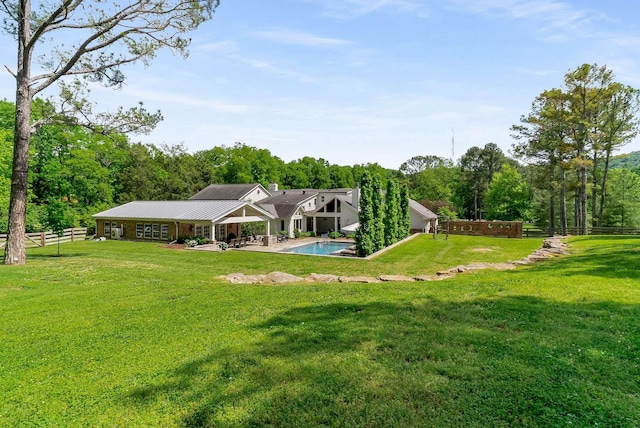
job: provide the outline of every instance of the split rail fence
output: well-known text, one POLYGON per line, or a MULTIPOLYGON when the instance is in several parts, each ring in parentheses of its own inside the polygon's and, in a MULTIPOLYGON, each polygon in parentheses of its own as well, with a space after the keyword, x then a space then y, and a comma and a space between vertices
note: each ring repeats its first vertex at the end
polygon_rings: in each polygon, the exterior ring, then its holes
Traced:
MULTIPOLYGON (((25 234, 25 245, 27 248, 42 247, 49 245, 57 245, 58 241, 58 237, 60 243, 74 242, 80 240, 85 240, 87 235, 87 228, 69 228, 64 230, 63 233, 60 237, 55 233, 51 231, 44 232, 28 233, 25 234)), ((5 247, 7 236, 6 234, 0 234, 0 249, 5 247)))

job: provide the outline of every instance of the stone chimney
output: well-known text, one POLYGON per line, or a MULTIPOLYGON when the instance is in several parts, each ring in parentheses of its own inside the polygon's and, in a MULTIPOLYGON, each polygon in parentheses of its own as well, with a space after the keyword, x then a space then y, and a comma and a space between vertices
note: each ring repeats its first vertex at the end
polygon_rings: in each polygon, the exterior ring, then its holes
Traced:
POLYGON ((277 192, 278 190, 278 184, 274 182, 270 182, 268 190, 271 192, 277 192))
POLYGON ((359 186, 356 182, 356 185, 354 189, 352 191, 352 204, 355 208, 357 210, 359 209, 359 205, 360 191, 359 186))

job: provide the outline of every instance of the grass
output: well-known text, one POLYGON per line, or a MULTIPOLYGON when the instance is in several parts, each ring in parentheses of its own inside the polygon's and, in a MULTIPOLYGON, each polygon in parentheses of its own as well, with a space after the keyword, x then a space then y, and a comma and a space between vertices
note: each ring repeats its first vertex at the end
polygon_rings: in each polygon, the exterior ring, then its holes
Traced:
POLYGON ((479 271, 441 282, 361 284, 230 285, 215 278, 231 272, 262 273, 278 270, 300 275, 313 272, 355 275, 392 273, 423 274, 473 261, 497 262, 520 258, 539 247, 541 240, 510 240, 451 236, 448 242, 421 237, 370 261, 240 252, 210 253, 166 250, 152 244, 125 242, 87 242, 63 245, 61 258, 53 257, 56 248, 31 250, 27 267, 0 267, 0 344, 0 426, 368 426, 637 426, 640 418, 640 284, 636 267, 640 249, 640 239, 627 237, 591 237, 570 240, 573 255, 511 271, 479 271))

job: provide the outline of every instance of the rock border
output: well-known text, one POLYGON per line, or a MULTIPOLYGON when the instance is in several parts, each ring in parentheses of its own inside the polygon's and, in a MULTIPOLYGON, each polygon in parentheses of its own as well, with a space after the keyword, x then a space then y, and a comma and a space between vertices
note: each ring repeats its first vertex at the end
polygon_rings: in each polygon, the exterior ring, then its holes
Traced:
POLYGON ((434 275, 407 276, 403 275, 381 275, 377 277, 363 276, 343 276, 312 273, 305 278, 282 272, 273 272, 263 275, 246 275, 242 273, 234 273, 218 277, 234 284, 281 284, 297 282, 326 283, 338 282, 343 283, 370 283, 393 282, 432 281, 436 281, 451 278, 458 274, 486 269, 503 270, 511 270, 517 267, 551 259, 568 253, 568 246, 564 237, 549 237, 544 240, 542 247, 523 259, 500 263, 475 263, 468 265, 461 265, 443 271, 439 271, 434 275))

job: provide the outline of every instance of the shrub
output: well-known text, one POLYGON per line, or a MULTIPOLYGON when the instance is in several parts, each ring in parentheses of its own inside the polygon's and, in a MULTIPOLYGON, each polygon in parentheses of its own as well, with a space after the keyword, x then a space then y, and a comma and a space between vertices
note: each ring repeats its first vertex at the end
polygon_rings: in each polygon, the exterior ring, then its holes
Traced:
POLYGON ((346 236, 342 233, 338 231, 334 231, 329 233, 329 238, 334 239, 345 237, 346 236))
POLYGON ((229 245, 225 242, 221 242, 218 244, 219 248, 223 251, 226 251, 229 247, 229 245))
POLYGON ((188 244, 189 241, 193 241, 196 243, 193 245, 189 245, 192 246, 201 245, 205 244, 209 242, 208 238, 203 237, 199 236, 179 236, 176 241, 176 243, 181 244, 188 244))

